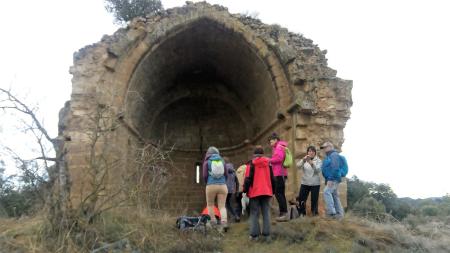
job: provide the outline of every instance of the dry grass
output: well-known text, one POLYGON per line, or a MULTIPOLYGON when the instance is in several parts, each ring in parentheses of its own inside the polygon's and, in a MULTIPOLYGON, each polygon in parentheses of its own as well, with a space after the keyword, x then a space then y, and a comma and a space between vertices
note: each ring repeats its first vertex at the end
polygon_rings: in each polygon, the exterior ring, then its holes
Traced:
MULTIPOLYGON (((450 237, 444 236, 450 232, 450 227, 446 227, 439 238, 434 233, 432 237, 422 234, 416 234, 403 224, 397 223, 391 223, 383 224, 374 222, 349 215, 350 216, 341 221, 331 220, 320 218, 304 218, 298 219, 285 223, 272 223, 272 231, 273 241, 269 244, 261 242, 250 242, 248 239, 248 225, 244 223, 234 225, 223 241, 224 252, 241 252, 243 249, 246 252, 299 252, 450 252, 450 237)), ((428 231, 430 223, 421 228, 428 231)), ((441 229, 444 222, 435 221, 435 223, 439 223, 441 229)))
MULTIPOLYGON (((175 218, 159 212, 143 213, 124 209, 120 212, 112 212, 106 213, 92 224, 84 227, 82 232, 73 230, 65 235, 66 248, 65 252, 88 252, 114 242, 119 242, 117 252, 133 252, 133 250, 140 250, 137 252, 212 252, 221 250, 221 235, 214 231, 210 231, 207 238, 201 233, 180 232, 175 226, 175 218)), ((62 247, 57 247, 57 239, 46 233, 47 224, 41 215, 33 218, 13 219, 0 219, 0 253, 7 252, 64 252, 62 247)), ((107 250, 98 252, 110 252, 107 250)))
POLYGON ((38 216, 31 218, 12 219, 0 218, 0 253, 7 252, 47 252, 40 250, 40 245, 36 242, 38 242, 38 238, 39 232, 42 228, 43 221, 42 217, 38 215, 38 216))
MULTIPOLYGON (((180 232, 175 227, 175 217, 158 212, 138 212, 134 210, 124 210, 107 213, 83 232, 68 234, 68 243, 67 252, 89 252, 106 244, 120 242, 121 252, 131 252, 136 249, 140 252, 250 252, 396 252, 450 252, 450 228, 448 222, 436 220, 416 226, 414 230, 407 225, 396 223, 382 224, 351 216, 341 221, 330 220, 322 218, 302 218, 284 223, 272 223, 272 243, 250 242, 248 238, 248 224, 244 222, 232 224, 230 231, 224 235, 211 231, 205 236, 198 232, 180 232)), ((0 253, 7 252, 63 252, 50 245, 55 241, 51 238, 43 238, 45 222, 39 215, 33 218, 13 219, 0 219, 0 253)))

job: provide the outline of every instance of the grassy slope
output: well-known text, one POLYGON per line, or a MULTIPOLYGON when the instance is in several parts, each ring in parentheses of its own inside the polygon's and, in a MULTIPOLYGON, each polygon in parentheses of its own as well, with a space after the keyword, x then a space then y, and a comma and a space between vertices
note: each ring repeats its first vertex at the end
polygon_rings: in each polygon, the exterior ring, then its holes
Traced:
MULTIPOLYGON (((81 237, 90 239, 90 245, 93 245, 92 240, 112 242, 126 238, 134 248, 138 248, 143 252, 240 252, 244 253, 259 252, 399 252, 450 252, 450 226, 445 223, 440 223, 438 232, 411 231, 401 224, 379 224, 355 217, 349 217, 340 222, 321 218, 305 218, 283 223, 272 223, 272 233, 273 239, 271 243, 259 242, 249 242, 248 237, 248 224, 245 222, 233 224, 228 233, 221 235, 214 231, 208 232, 208 238, 197 232, 180 233, 174 226, 174 218, 166 215, 142 215, 129 213, 125 216, 121 214, 109 215, 90 228, 90 236, 82 235, 81 237)), ((43 220, 37 217, 18 220, 8 219, 0 219, 0 253, 7 252, 48 252, 40 242, 45 241, 51 244, 52 238, 39 239, 39 234, 43 228, 43 220)), ((69 252, 79 252, 73 246, 69 252)), ((81 238, 80 235, 72 234, 73 238, 81 238)), ((80 251, 88 251, 91 246, 87 247, 80 251)), ((73 244, 74 240, 68 243, 73 244)))
POLYGON ((367 248, 361 252, 373 250, 387 250, 391 247, 401 245, 384 232, 371 229, 348 220, 340 222, 321 218, 306 218, 304 219, 299 219, 286 223, 272 223, 273 241, 269 244, 261 242, 253 243, 247 241, 247 224, 240 224, 234 227, 230 232, 231 236, 227 235, 224 244, 225 252, 239 252, 243 243, 245 244, 248 252, 350 252, 354 250, 367 248), (364 244, 363 240, 370 241, 371 246, 365 247, 359 247, 361 243, 357 243, 360 241, 364 244))

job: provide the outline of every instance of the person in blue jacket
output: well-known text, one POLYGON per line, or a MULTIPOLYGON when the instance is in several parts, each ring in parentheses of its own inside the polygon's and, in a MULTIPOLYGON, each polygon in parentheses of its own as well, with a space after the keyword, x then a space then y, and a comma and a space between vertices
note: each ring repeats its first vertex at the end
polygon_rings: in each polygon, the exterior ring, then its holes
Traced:
POLYGON ((332 218, 341 219, 344 217, 344 211, 340 202, 338 188, 341 181, 340 162, 339 155, 331 142, 325 142, 320 148, 324 151, 326 156, 322 164, 322 173, 325 179, 325 187, 323 195, 325 203, 326 212, 327 216, 332 218))

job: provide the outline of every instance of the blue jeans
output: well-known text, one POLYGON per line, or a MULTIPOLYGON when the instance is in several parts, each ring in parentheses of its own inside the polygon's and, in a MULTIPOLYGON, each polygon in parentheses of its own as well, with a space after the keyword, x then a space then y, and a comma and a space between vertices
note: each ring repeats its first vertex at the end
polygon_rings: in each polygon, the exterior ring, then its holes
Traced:
POLYGON ((339 186, 339 182, 333 181, 328 181, 328 183, 324 189, 324 193, 323 194, 326 208, 326 212, 327 216, 338 216, 343 217, 344 215, 344 211, 341 204, 339 197, 338 188, 339 186))

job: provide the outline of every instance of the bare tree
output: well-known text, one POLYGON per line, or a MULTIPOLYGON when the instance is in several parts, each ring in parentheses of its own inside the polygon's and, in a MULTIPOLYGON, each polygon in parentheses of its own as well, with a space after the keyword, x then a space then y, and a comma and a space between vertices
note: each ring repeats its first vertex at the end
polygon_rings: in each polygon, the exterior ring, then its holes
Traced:
POLYGON ((53 150, 57 150, 57 140, 51 137, 46 129, 36 115, 36 108, 31 108, 11 93, 11 91, 0 88, 0 94, 2 97, 0 100, 0 109, 5 110, 13 110, 17 112, 21 113, 29 117, 30 121, 23 120, 21 123, 25 126, 25 131, 30 131, 34 136, 39 146, 41 154, 41 157, 35 158, 44 160, 46 170, 49 174, 49 176, 53 176, 53 173, 49 169, 48 161, 54 161, 58 160, 54 157, 50 157, 46 154, 48 154, 45 142, 46 141, 53 146, 53 150))
MULTIPOLYGON (((65 160, 66 152, 64 146, 63 134, 61 128, 57 138, 52 138, 37 117, 35 108, 31 108, 7 90, 0 88, 0 109, 17 111, 28 117, 29 121, 21 122, 36 140, 40 154, 32 161, 43 161, 43 166, 49 176, 48 183, 53 186, 46 199, 47 215, 51 225, 49 233, 57 237, 56 244, 62 251, 66 251, 74 235, 90 232, 90 224, 107 210, 128 205, 152 208, 159 208, 160 199, 164 193, 169 176, 169 169, 172 165, 169 156, 171 150, 165 150, 153 143, 140 139, 135 149, 132 163, 128 164, 120 155, 120 150, 115 150, 114 145, 111 145, 115 134, 124 124, 112 106, 99 103, 99 99, 94 99, 87 120, 83 124, 83 132, 87 137, 88 141, 86 149, 86 163, 83 171, 87 176, 85 181, 87 185, 81 195, 80 202, 73 206, 70 200, 71 189, 67 164, 65 160), (46 146, 49 142, 52 146, 51 152, 46 146), (51 156, 53 149, 56 156, 51 156), (122 173, 119 177, 116 173, 122 173)), ((29 161, 21 158, 11 150, 10 154, 20 163, 25 164, 29 161)), ((67 102, 64 111, 69 109, 67 102)), ((26 171, 32 173, 36 171, 26 171)))
MULTIPOLYGON (((68 176, 67 166, 65 166, 64 158, 65 152, 63 149, 62 141, 58 138, 52 138, 47 130, 37 116, 37 108, 32 108, 16 96, 9 90, 0 88, 0 109, 6 111, 12 111, 24 115, 25 119, 20 120, 25 132, 30 132, 34 137, 41 155, 31 160, 25 160, 11 150, 9 150, 14 160, 24 165, 33 161, 42 160, 44 168, 49 177, 46 183, 51 190, 51 194, 47 194, 46 205, 49 210, 48 217, 52 223, 66 223, 69 198, 70 194, 70 186, 68 176)), ((22 170, 29 174, 31 171, 22 165, 22 170)))
POLYGON ((169 176, 169 168, 173 167, 169 155, 172 150, 165 150, 157 144, 147 142, 141 143, 131 152, 135 155, 129 172, 125 172, 122 168, 127 162, 116 156, 111 148, 111 134, 123 126, 111 107, 101 104, 97 104, 95 112, 89 118, 91 123, 86 132, 90 140, 89 148, 87 172, 89 175, 89 184, 90 188, 87 194, 83 196, 79 208, 79 212, 84 214, 87 222, 91 222, 93 218, 97 217, 103 212, 112 208, 128 205, 150 208, 160 208, 160 199, 164 195, 169 176), (121 180, 115 182, 114 188, 109 187, 112 183, 108 181, 112 174, 122 170, 121 180))
POLYGON ((135 200, 137 205, 144 208, 159 209, 160 207, 160 201, 166 192, 166 188, 170 175, 169 169, 174 167, 170 158, 171 149, 165 150, 159 146, 154 144, 150 144, 146 143, 140 147, 135 148, 135 172, 132 178, 134 188, 130 191, 132 200, 135 200))

